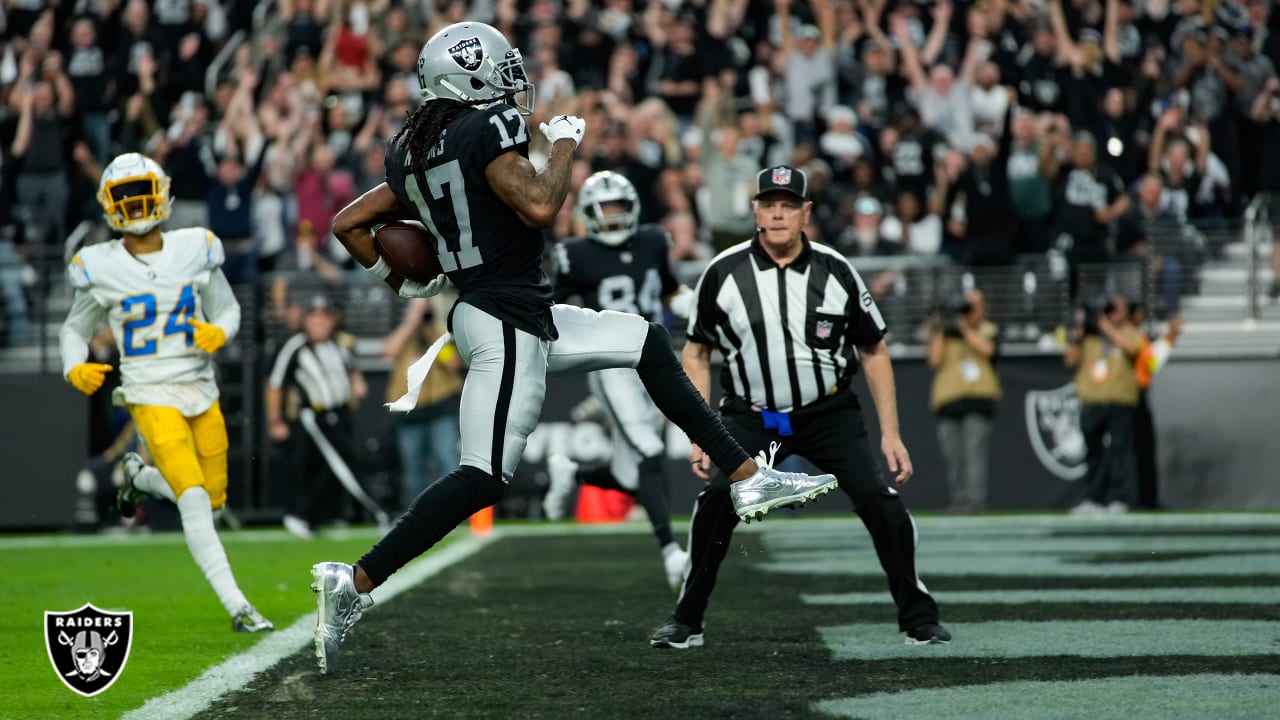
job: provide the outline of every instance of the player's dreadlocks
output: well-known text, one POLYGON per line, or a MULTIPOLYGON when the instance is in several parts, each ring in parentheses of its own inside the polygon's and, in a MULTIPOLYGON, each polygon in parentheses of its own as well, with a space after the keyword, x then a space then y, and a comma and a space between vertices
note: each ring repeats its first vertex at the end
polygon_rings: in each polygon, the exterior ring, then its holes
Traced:
POLYGON ((393 140, 406 144, 411 151, 410 171, 415 175, 426 171, 430 150, 436 146, 443 131, 463 109, 493 103, 492 99, 468 102, 447 98, 434 98, 423 103, 406 117, 403 127, 393 140))

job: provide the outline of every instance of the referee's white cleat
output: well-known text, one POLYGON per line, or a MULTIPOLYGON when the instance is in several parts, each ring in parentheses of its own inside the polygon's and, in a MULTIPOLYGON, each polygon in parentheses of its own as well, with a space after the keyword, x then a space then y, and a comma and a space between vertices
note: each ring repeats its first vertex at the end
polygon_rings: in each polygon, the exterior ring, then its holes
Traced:
POLYGON ((339 646, 345 639, 347 632, 360 618, 363 612, 374 604, 371 595, 359 593, 354 586, 353 566, 333 561, 315 564, 312 569, 313 581, 311 588, 317 596, 317 623, 313 636, 316 657, 321 674, 326 673, 331 669, 339 646))
POLYGON ((730 484, 730 493, 737 515, 745 522, 761 519, 769 512, 777 508, 801 506, 835 489, 838 485, 836 477, 829 474, 813 476, 802 473, 793 473, 776 470, 772 466, 779 443, 771 443, 768 458, 762 450, 755 459, 759 470, 748 479, 730 484))

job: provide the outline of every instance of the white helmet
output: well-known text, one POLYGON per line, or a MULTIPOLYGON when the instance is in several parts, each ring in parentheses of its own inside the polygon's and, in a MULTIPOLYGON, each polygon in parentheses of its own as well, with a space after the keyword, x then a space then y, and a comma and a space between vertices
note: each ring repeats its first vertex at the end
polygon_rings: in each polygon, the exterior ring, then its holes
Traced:
POLYGON ((145 234, 170 216, 169 178, 157 162, 139 153, 127 153, 114 158, 102 174, 96 198, 103 209, 108 224, 112 229, 135 235, 145 234))
POLYGON ((449 98, 472 104, 507 101, 525 115, 532 114, 534 105, 534 85, 528 80, 521 55, 496 28, 480 22, 464 22, 447 26, 433 35, 422 48, 418 57, 418 79, 422 99, 449 98), (524 96, 523 103, 515 98, 522 92, 524 96))
POLYGON ((625 177, 613 171, 602 171, 593 174, 584 181, 577 198, 577 209, 582 215, 588 232, 593 238, 606 245, 619 246, 635 234, 638 225, 640 210, 638 194, 631 182, 625 177), (623 204, 624 212, 607 215, 603 212, 604 205, 623 204))

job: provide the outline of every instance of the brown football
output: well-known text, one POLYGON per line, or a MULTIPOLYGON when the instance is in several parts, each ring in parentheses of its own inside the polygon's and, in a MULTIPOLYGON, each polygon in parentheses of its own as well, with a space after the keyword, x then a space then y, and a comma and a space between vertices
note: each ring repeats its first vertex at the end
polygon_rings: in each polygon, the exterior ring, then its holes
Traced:
POLYGON ((436 253, 434 238, 422 225, 411 221, 395 221, 379 226, 374 233, 374 248, 395 273, 406 279, 425 284, 430 282, 443 272, 436 253))

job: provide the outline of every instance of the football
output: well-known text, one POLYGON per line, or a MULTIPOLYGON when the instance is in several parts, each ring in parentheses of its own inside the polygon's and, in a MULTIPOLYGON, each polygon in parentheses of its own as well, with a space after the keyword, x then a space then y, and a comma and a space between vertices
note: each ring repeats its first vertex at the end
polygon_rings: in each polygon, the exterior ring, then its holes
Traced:
POLYGON ((433 237, 421 224, 411 221, 396 221, 381 225, 374 230, 374 248, 395 273, 406 279, 425 284, 430 282, 443 272, 437 256, 433 237))

